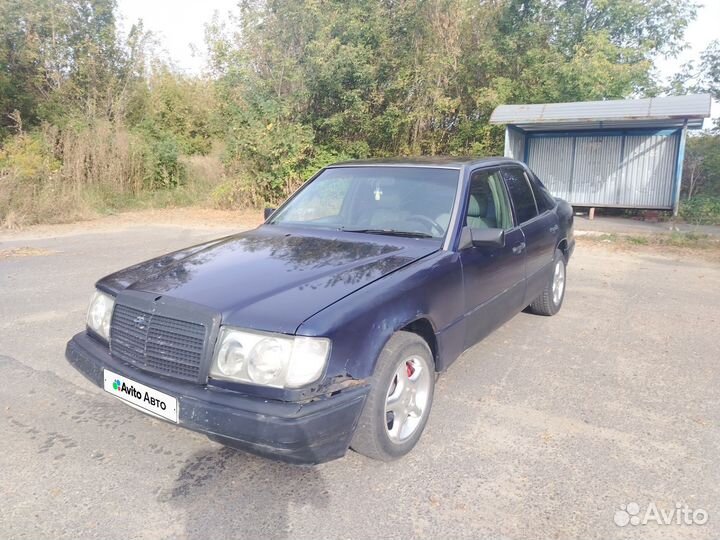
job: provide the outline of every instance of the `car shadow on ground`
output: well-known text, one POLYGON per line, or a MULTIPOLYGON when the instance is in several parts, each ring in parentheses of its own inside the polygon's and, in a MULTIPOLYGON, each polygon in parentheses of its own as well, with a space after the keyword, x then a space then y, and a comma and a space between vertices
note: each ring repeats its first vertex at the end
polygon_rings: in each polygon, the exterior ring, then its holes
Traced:
POLYGON ((327 508, 329 501, 329 493, 319 467, 290 465, 259 457, 231 448, 213 444, 212 448, 195 453, 186 460, 170 488, 161 489, 157 497, 159 502, 170 504, 185 517, 185 538, 225 538, 229 531, 235 531, 237 537, 258 538, 286 538, 294 536, 289 516, 290 509, 299 514, 308 511, 327 508))

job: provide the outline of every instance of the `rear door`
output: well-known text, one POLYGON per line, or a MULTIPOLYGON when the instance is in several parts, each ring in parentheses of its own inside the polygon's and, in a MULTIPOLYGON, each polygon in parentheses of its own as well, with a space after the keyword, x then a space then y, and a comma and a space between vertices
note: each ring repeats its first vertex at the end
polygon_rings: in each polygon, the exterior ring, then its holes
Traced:
POLYGON ((558 228, 558 218, 554 211, 542 201, 539 209, 530 181, 523 168, 516 166, 502 168, 503 174, 513 206, 516 220, 523 233, 526 253, 526 293, 524 303, 529 304, 539 295, 550 278, 558 228))

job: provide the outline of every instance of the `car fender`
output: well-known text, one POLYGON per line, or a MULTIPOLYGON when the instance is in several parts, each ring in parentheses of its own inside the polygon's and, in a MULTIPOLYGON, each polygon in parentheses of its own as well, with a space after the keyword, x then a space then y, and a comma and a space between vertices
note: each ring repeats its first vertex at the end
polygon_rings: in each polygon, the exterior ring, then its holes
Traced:
MULTIPOLYGON (((464 304, 462 269, 457 252, 438 251, 434 254, 380 279, 318 312, 300 325, 296 332, 301 335, 329 337, 333 342, 326 375, 326 384, 335 379, 365 379, 372 375, 377 360, 384 346, 395 332, 418 320, 425 319, 429 322, 436 337, 463 318, 464 304)), ((438 346, 436 352, 439 368, 446 364, 450 356, 457 356, 452 346, 446 345, 446 340, 436 339, 438 346)))

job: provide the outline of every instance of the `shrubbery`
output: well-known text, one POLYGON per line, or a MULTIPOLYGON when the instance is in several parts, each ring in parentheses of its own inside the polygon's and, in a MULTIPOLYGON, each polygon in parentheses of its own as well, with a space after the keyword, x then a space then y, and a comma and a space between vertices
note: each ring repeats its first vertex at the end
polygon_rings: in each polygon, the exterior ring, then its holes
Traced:
POLYGON ((140 131, 132 130, 117 122, 96 121, 91 125, 69 125, 62 128, 46 124, 30 132, 7 138, 0 150, 0 219, 8 225, 53 222, 86 217, 99 210, 116 208, 132 198, 154 190, 180 187, 186 180, 187 168, 181 157, 180 147, 173 137, 155 139, 140 131))
POLYGON ((127 37, 119 35, 115 25, 115 0, 16 0, 0 3, 0 225, 68 220, 127 205, 144 198, 151 199, 157 191, 185 190, 187 182, 198 184, 188 176, 188 156, 209 154, 219 133, 212 129, 214 94, 207 80, 179 75, 148 55, 153 42, 140 26, 133 26, 127 37))
POLYGON ((697 224, 703 224, 720 225, 720 196, 699 196, 688 200, 682 201, 679 211, 679 215, 687 222, 697 224))

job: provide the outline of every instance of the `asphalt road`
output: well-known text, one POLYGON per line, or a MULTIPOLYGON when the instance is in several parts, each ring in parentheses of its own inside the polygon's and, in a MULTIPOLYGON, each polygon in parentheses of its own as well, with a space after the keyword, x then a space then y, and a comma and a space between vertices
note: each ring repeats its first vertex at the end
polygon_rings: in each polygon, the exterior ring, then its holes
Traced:
POLYGON ((76 231, 53 238, 6 237, 0 244, 0 538, 23 538, 403 538, 716 538, 720 536, 720 423, 718 362, 720 310, 720 265, 699 259, 580 245, 569 269, 567 296, 561 314, 551 318, 520 314, 483 342, 463 355, 439 381, 432 416, 419 446, 403 460, 385 465, 350 452, 344 459, 308 469, 284 465, 221 447, 201 436, 141 414, 95 388, 67 364, 63 356, 66 340, 83 327, 85 311, 95 279, 109 272, 163 252, 226 233, 220 229, 154 226, 110 231, 76 231), (678 503, 706 511, 710 519, 703 525, 615 525, 613 516, 631 501, 639 504, 641 518, 651 503, 668 513, 678 503))

